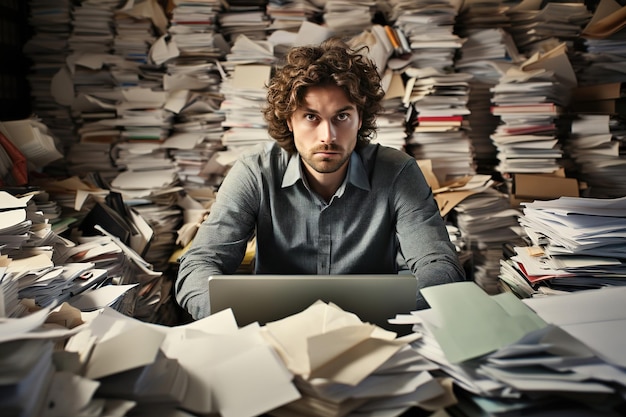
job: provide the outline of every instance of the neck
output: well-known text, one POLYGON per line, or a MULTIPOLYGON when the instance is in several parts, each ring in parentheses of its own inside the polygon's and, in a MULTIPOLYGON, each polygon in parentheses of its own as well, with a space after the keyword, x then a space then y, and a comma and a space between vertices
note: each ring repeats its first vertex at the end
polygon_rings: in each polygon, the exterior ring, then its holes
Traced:
POLYGON ((348 164, 346 163, 337 171, 330 173, 320 173, 311 169, 308 167, 304 167, 304 173, 306 176, 309 186, 328 203, 332 197, 341 185, 346 175, 348 164))

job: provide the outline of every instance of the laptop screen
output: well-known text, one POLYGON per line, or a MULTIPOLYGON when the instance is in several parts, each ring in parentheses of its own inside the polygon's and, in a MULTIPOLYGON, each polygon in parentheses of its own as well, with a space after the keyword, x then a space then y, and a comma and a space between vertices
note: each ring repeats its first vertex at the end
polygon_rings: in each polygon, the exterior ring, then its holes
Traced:
POLYGON ((417 279, 411 274, 369 275, 216 275, 209 278, 210 309, 212 314, 230 307, 240 327, 257 321, 262 325, 301 312, 318 300, 335 304, 344 311, 356 314, 361 320, 400 334, 409 333, 407 327, 387 323, 398 313, 408 313, 416 309, 417 279))

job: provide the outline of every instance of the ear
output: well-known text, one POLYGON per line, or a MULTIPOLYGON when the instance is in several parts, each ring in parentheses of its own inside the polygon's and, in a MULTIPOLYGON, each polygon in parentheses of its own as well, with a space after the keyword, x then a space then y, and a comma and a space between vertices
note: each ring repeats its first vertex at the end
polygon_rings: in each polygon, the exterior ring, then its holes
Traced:
POLYGON ((294 132, 293 131, 290 119, 287 119, 286 121, 288 128, 290 132, 294 132))

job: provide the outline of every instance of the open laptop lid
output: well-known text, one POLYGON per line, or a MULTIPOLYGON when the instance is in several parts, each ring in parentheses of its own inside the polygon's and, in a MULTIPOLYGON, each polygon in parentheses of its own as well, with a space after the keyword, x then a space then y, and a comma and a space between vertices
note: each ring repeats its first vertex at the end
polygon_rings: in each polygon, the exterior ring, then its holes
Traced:
POLYGON ((262 325, 301 312, 318 300, 335 304, 343 310, 357 315, 362 321, 371 323, 400 334, 406 334, 411 330, 405 326, 390 324, 386 321, 399 313, 408 313, 416 309, 417 280, 411 274, 364 275, 217 275, 209 277, 209 290, 211 314, 215 313, 224 309, 231 308, 239 326, 244 326, 253 322, 258 322, 262 325))

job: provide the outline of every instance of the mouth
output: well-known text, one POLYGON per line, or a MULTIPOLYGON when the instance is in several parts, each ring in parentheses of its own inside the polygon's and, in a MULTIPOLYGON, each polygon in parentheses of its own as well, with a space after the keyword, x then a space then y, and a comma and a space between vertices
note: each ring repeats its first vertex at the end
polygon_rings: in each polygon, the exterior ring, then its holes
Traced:
POLYGON ((337 155, 339 155, 339 152, 329 151, 319 151, 314 153, 316 154, 314 155, 324 158, 331 158, 337 155))
POLYGON ((340 150, 335 147, 331 146, 323 146, 325 147, 321 147, 314 151, 315 154, 322 155, 331 155, 329 156, 340 154, 340 150))

